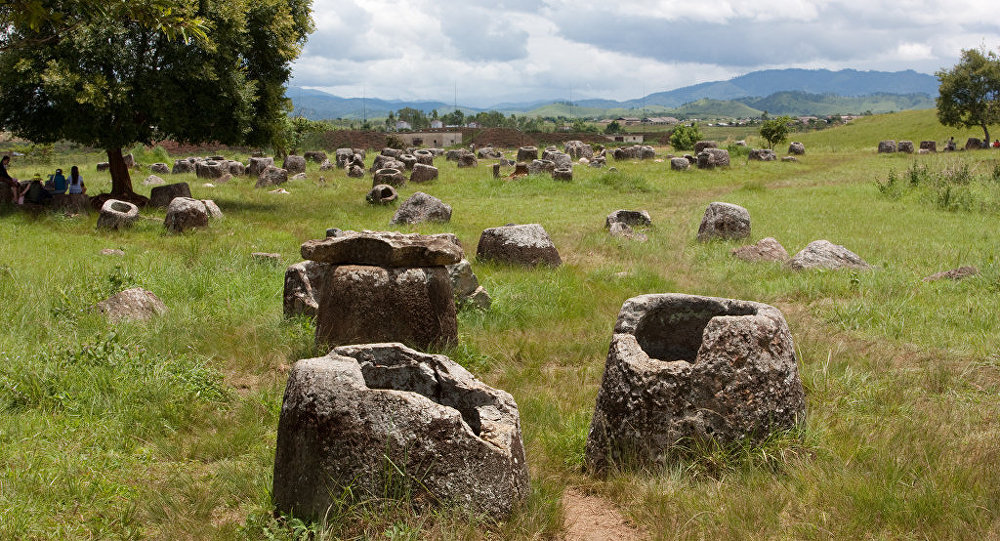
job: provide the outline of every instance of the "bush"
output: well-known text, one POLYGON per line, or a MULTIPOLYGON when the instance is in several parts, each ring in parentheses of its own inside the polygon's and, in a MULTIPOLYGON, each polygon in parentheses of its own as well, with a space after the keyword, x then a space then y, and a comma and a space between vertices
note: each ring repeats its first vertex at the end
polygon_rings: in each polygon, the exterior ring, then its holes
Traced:
POLYGON ((702 139, 700 131, 695 123, 693 126, 679 126, 675 128, 670 137, 670 145, 676 150, 693 150, 696 142, 702 139))

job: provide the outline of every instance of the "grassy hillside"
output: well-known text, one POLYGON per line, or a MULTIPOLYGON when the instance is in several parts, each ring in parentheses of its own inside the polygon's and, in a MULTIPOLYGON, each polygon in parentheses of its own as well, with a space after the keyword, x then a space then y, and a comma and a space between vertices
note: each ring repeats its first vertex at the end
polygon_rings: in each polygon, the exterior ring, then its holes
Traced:
MULTIPOLYGON (((96 215, 29 214, 9 209, 0 210, 0 323, 0 535, 4 539, 551 539, 563 534, 563 494, 569 487, 597 497, 653 539, 990 539, 1000 525, 1000 358, 1000 240, 994 232, 1000 210, 1000 151, 887 156, 874 153, 878 139, 965 137, 935 124, 932 110, 866 117, 841 128, 796 135, 808 148, 798 163, 733 161, 730 169, 671 171, 666 161, 612 161, 618 172, 576 166, 572 183, 536 176, 513 181, 492 178, 487 162, 462 170, 438 157, 439 180, 400 188, 401 200, 420 190, 440 198, 455 209, 450 223, 401 227, 404 232, 455 232, 494 303, 490 311, 459 313, 459 344, 443 351, 487 383, 510 392, 519 407, 532 483, 531 495, 510 519, 498 524, 451 509, 414 511, 409 503, 384 500, 344 501, 322 526, 275 515, 270 496, 277 422, 289 367, 298 359, 324 353, 313 345, 314 324, 309 318, 284 319, 281 312, 284 266, 299 261, 299 243, 323 236, 325 228, 386 230, 395 208, 368 206, 363 199, 372 182, 308 164, 306 180, 289 182, 283 195, 253 188, 253 179, 240 178, 212 187, 191 175, 169 175, 168 182, 188 181, 195 197, 215 199, 226 218, 180 236, 163 233, 163 210, 147 209, 136 228, 116 233, 96 229, 96 215), (664 291, 764 301, 781 309, 792 331, 808 404, 805 425, 758 445, 701 448, 662 468, 615 471, 602 480, 582 471, 583 451, 615 319, 624 300, 664 291), (793 272, 776 263, 750 264, 728 255, 740 242, 695 242, 704 208, 714 200, 746 206, 754 220, 750 242, 774 236, 793 254, 817 238, 842 244, 873 264, 873 271, 793 272), (542 224, 553 238, 565 264, 555 269, 520 269, 473 259, 481 230, 510 222, 542 224), (109 324, 90 308, 101 298, 133 285, 151 290, 165 302, 170 312, 146 323, 109 324), (646 243, 611 238, 604 228, 605 215, 618 208, 647 209, 653 220, 646 243), (982 273, 964 281, 922 282, 924 276, 962 265, 976 265, 982 273), (909 170, 925 170, 916 189, 880 190, 894 174, 910 187, 909 170), (256 251, 281 253, 283 264, 263 264, 250 257, 256 251), (123 249, 125 256, 99 255, 103 248, 123 249), (950 206, 956 196, 972 204, 950 206)), ((20 158, 9 170, 17 177, 80 164, 91 194, 111 187, 107 173, 94 172, 99 155, 65 154, 38 162, 20 158)))
POLYGON ((794 116, 809 115, 861 114, 865 112, 882 113, 906 110, 931 108, 935 106, 934 99, 925 94, 908 94, 904 95, 883 93, 854 97, 841 96, 830 94, 814 94, 803 92, 779 92, 763 98, 745 98, 738 101, 758 110, 767 111, 772 115, 790 115, 794 116))
POLYGON ((751 107, 737 101, 702 99, 681 106, 673 110, 672 114, 689 118, 741 118, 756 117, 761 115, 762 111, 751 107))

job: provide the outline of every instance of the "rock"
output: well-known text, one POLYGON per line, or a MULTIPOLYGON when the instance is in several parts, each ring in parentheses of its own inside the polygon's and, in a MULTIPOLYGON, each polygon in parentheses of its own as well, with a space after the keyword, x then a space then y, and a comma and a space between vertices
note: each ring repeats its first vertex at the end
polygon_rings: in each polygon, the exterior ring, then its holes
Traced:
POLYGON ((622 147, 617 149, 613 152, 613 156, 616 160, 639 159, 651 159, 655 157, 655 152, 653 148, 647 145, 634 145, 627 147, 622 147))
POLYGON ((742 246, 734 249, 730 252, 733 256, 743 260, 752 262, 767 261, 785 261, 790 257, 785 249, 777 240, 772 237, 768 237, 759 241, 755 244, 742 246))
POLYGON ((476 153, 477 158, 482 159, 498 159, 503 157, 501 152, 489 146, 478 149, 476 153))
POLYGON ((590 160, 590 163, 587 164, 588 167, 592 167, 596 169, 600 169, 608 164, 608 159, 602 156, 600 157, 595 157, 590 160))
POLYGON ((619 209, 609 214, 606 218, 605 228, 610 228, 613 223, 622 223, 631 226, 651 226, 651 219, 649 213, 644 210, 633 210, 619 209))
POLYGON ((277 253, 256 252, 252 252, 250 256, 252 260, 259 263, 276 264, 280 264, 282 260, 281 254, 277 253))
POLYGON ((518 149, 517 153, 516 162, 529 162, 538 159, 538 151, 537 147, 531 146, 523 146, 518 149))
POLYGON ((195 163, 196 175, 199 178, 214 179, 222 176, 228 172, 228 162, 205 161, 195 163))
POLYGON ((313 317, 317 315, 318 305, 318 300, 321 296, 321 288, 325 278, 325 274, 333 265, 312 261, 303 261, 290 266, 286 269, 284 281, 283 300, 283 313, 285 318, 301 315, 313 317))
POLYGON ((696 155, 700 153, 706 149, 714 149, 718 147, 717 142, 706 140, 701 141, 697 141, 694 146, 694 154, 696 155))
MULTIPOLYGON (((422 349, 457 343, 457 326, 456 311, 450 279, 445 266, 379 266, 355 264, 333 265, 324 276, 316 319, 316 343, 322 346, 397 341, 422 349)), ((332 238, 325 241, 337 240, 341 238, 332 238)))
POLYGON ((193 163, 187 160, 175 160, 172 170, 172 174, 178 174, 191 173, 195 172, 195 167, 193 163))
POLYGON ((480 286, 473 292, 473 294, 466 298, 461 307, 470 307, 477 310, 488 311, 492 304, 492 299, 491 297, 484 287, 480 286))
POLYGON ((221 178, 216 179, 216 183, 221 184, 227 183, 233 179, 233 175, 230 173, 226 173, 228 174, 224 174, 221 178))
POLYGON ((201 185, 206 188, 214 188, 215 186, 214 184, 210 183, 205 183, 201 185))
POLYGON ((332 227, 334 228, 327 228, 325 232, 325 237, 336 237, 344 235, 344 231, 339 228, 332 227))
POLYGON ((120 249, 112 249, 106 248, 99 251, 100 255, 109 256, 124 256, 125 252, 120 249))
POLYGON ((471 154, 468 150, 464 149, 453 149, 447 151, 445 155, 447 161, 453 161, 457 162, 461 156, 467 154, 471 154))
POLYGON ((914 152, 914 145, 912 141, 904 140, 899 140, 897 148, 898 152, 906 153, 911 154, 914 152))
POLYGON ((761 442, 773 432, 790 429, 805 420, 805 394, 797 369, 794 342, 781 312, 772 306, 748 301, 673 294, 635 296, 624 303, 616 322, 586 446, 585 462, 588 469, 600 474, 615 466, 666 465, 677 447, 698 449, 697 442, 714 442, 723 446, 744 441, 761 442))
POLYGON ((728 151, 724 149, 708 148, 697 154, 697 166, 701 169, 712 169, 718 167, 728 167, 730 164, 730 157, 728 151))
POLYGON ((825 240, 818 240, 812 242, 794 256, 786 263, 787 267, 794 270, 815 269, 835 269, 846 268, 862 270, 867 270, 871 268, 861 257, 842 246, 834 244, 825 240))
POLYGON ((566 153, 560 152, 557 150, 546 150, 543 154, 542 159, 551 161, 555 164, 557 168, 562 167, 572 167, 572 157, 566 153))
POLYGON ((288 171, 284 169, 269 165, 261 172, 255 186, 257 188, 263 188, 280 185, 288 181, 288 171))
POLYGON ((273 157, 251 157, 249 160, 249 164, 246 170, 246 175, 258 177, 267 170, 268 167, 274 166, 274 161, 273 157))
POLYGON ((449 222, 451 217, 452 208, 437 198, 422 192, 416 192, 400 205, 392 219, 389 225, 406 224, 414 224, 426 222, 449 222))
POLYGON ((303 154, 303 159, 317 163, 322 163, 328 161, 326 152, 320 151, 308 151, 303 154))
POLYGON ((139 287, 122 291, 95 305, 95 309, 106 317, 110 323, 115 323, 133 321, 145 321, 167 312, 167 307, 154 293, 139 287))
MULTIPOLYGON (((54 194, 51 205, 53 211, 71 214, 82 214, 89 213, 91 209, 90 197, 85 194, 54 194)), ((5 190, 0 189, 0 193, 5 190)))
POLYGON ((417 163, 417 159, 414 155, 410 154, 402 154, 399 159, 404 165, 405 170, 412 170, 414 165, 417 163))
POLYGON ((110 170, 110 166, 109 162, 100 162, 96 164, 96 169, 98 172, 102 172, 110 170))
POLYGON ((878 147, 878 153, 895 153, 897 149, 896 145, 896 141, 892 140, 884 140, 879 142, 878 147))
POLYGON ((690 167, 690 162, 686 158, 680 157, 675 157, 670 159, 670 165, 672 170, 681 171, 686 170, 690 167))
POLYGON ((400 169, 390 168, 384 168, 376 171, 374 175, 373 185, 385 184, 393 186, 398 188, 406 184, 407 179, 400 169))
POLYGON ((555 170, 555 163, 548 160, 542 160, 538 159, 533 161, 527 165, 528 174, 534 175, 547 173, 550 174, 555 170))
POLYGON ((797 162, 799 161, 796 157, 792 156, 784 156, 786 157, 782 157, 781 161, 784 162, 797 162))
POLYGON ((746 141, 744 140, 737 140, 735 143, 736 146, 742 147, 746 147, 747 145, 746 141))
POLYGON ((573 181, 573 171, 571 167, 557 167, 552 171, 551 175, 554 180, 561 181, 573 181))
POLYGON ((778 158, 775 153, 772 149, 751 149, 749 153, 749 159, 757 161, 774 161, 778 158))
POLYGON ((246 166, 239 162, 235 161, 229 161, 228 164, 227 173, 223 174, 220 178, 226 178, 227 176, 232 179, 232 176, 240 176, 246 174, 246 166))
POLYGON ((373 173, 379 170, 388 168, 400 170, 400 171, 405 170, 405 164, 397 159, 384 155, 376 156, 370 169, 373 173))
POLYGON ((964 266, 954 269, 941 272, 928 276, 923 279, 924 282, 931 282, 943 279, 948 279, 956 281, 980 274, 979 271, 975 266, 964 266))
POLYGON ((164 185, 166 184, 165 180, 158 176, 154 175, 150 175, 143 181, 143 185, 164 185))
POLYGON ((460 155, 457 161, 457 167, 461 168, 476 167, 478 166, 478 161, 473 153, 465 153, 460 155))
POLYGON ((988 144, 984 144, 983 140, 973 137, 969 137, 965 145, 965 150, 978 150, 988 148, 988 144))
POLYGON ((688 164, 696 165, 697 163, 697 157, 693 155, 689 154, 685 154, 683 157, 690 163, 688 164))
POLYGON ((635 232, 631 226, 622 222, 613 222, 609 227, 609 234, 614 237, 640 241, 641 242, 646 242, 649 238, 644 234, 635 232))
POLYGON ((446 266, 451 280, 457 309, 470 307, 481 310, 489 310, 492 300, 486 290, 479 284, 478 279, 474 273, 468 260, 463 259, 458 263, 446 266))
POLYGON ((431 503, 459 508, 497 520, 505 518, 531 492, 517 405, 508 393, 487 386, 446 356, 423 354, 396 343, 338 347, 324 357, 296 361, 289 375, 279 421, 273 480, 273 501, 278 510, 312 521, 323 520, 342 494, 351 494, 356 501, 380 501, 387 497, 387 488, 401 489, 409 501, 431 503))
POLYGON ((372 188, 366 196, 366 200, 369 204, 378 205, 387 205, 398 200, 398 194, 395 188, 386 184, 378 184, 372 188))
POLYGON ((267 192, 271 194, 286 195, 291 193, 282 188, 277 188, 269 191, 267 192))
POLYGON ((404 153, 404 150, 386 147, 381 150, 380 155, 381 155, 393 158, 397 158, 404 153))
POLYGON ((290 174, 304 173, 306 168, 306 160, 304 156, 289 155, 284 158, 282 169, 285 169, 290 174))
POLYGON ((437 168, 430 165, 426 165, 421 163, 416 163, 410 176, 410 182, 418 182, 416 183, 426 182, 437 179, 439 172, 437 168))
POLYGON ((107 199, 101 207, 97 222, 97 229, 110 229, 115 230, 129 228, 139 219, 139 210, 137 206, 131 203, 114 199, 107 199))
POLYGON ((565 143, 564 152, 569 155, 574 159, 586 158, 588 160, 594 156, 593 148, 589 145, 579 140, 572 140, 565 143))
POLYGON ((926 150, 929 152, 936 152, 936 141, 921 141, 919 145, 919 150, 926 150))
POLYGON ((205 204, 201 201, 188 197, 176 197, 169 204, 164 222, 165 227, 169 232, 179 233, 192 228, 207 226, 209 217, 205 204))
POLYGON ((352 159, 354 155, 353 149, 349 148, 339 148, 335 150, 335 164, 337 168, 345 168, 352 159))
POLYGON ((347 175, 350 178, 363 178, 365 174, 364 168, 356 165, 352 165, 348 168, 347 175))
POLYGON ((172 171, 169 165, 165 163, 155 163, 150 166, 151 173, 156 174, 168 174, 172 171))
POLYGON ((288 180, 293 181, 307 180, 307 174, 305 173, 299 173, 294 175, 288 180))
POLYGON ((803 143, 799 142, 791 142, 788 149, 788 154, 793 155, 805 155, 805 148, 803 143))
POLYGON ((700 225, 697 238, 701 242, 706 242, 715 239, 739 239, 749 237, 751 232, 751 224, 749 212, 743 207, 737 205, 721 202, 713 202, 707 207, 700 225))
POLYGON ((418 149, 413 151, 413 155, 417 158, 417 163, 428 166, 433 166, 434 154, 430 150, 422 149, 418 149))
POLYGON ((334 168, 334 164, 328 160, 324 160, 319 167, 320 171, 326 171, 333 170, 334 168))
POLYGON ((561 264, 561 259, 550 237, 540 224, 528 224, 526 225, 511 225, 486 229, 482 232, 477 249, 477 256, 480 260, 530 266, 541 265, 557 266, 561 264))
POLYGON ((304 259, 336 264, 370 265, 384 267, 426 267, 441 266, 456 263, 463 258, 463 250, 449 235, 428 235, 365 231, 363 232, 346 232, 344 236, 307 241, 301 245, 301 253, 304 259))
POLYGON ((191 193, 188 183, 181 183, 169 184, 152 188, 150 196, 150 205, 154 207, 164 208, 168 207, 171 201, 176 197, 184 197, 191 198, 191 193))
POLYGON ((205 206, 207 212, 210 219, 220 219, 224 217, 223 213, 214 200, 207 199, 201 201, 205 206))

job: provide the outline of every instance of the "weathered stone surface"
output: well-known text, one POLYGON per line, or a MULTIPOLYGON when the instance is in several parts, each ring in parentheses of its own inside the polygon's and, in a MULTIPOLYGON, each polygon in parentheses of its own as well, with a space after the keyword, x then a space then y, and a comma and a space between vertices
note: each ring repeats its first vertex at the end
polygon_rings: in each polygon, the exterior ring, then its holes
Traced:
POLYGON ((160 177, 155 175, 149 175, 142 183, 143 185, 152 186, 165 185, 166 181, 160 177))
POLYGON ((694 146, 694 154, 696 155, 700 153, 706 149, 713 149, 718 147, 717 142, 706 140, 701 141, 697 141, 694 146))
POLYGON ((369 265, 387 267, 422 267, 441 266, 456 263, 462 259, 463 252, 460 246, 454 242, 453 237, 448 235, 427 235, 364 231, 362 232, 345 232, 344 236, 307 241, 301 245, 301 253, 304 259, 337 264, 369 265))
POLYGON ((968 138, 964 148, 967 150, 978 150, 988 148, 988 145, 984 143, 981 139, 974 137, 968 138))
POLYGON ((155 163, 150 166, 150 172, 154 174, 170 174, 171 169, 169 165, 165 163, 155 163))
MULTIPOLYGON (((91 209, 90 197, 85 194, 54 194, 52 199, 51 206, 53 211, 74 214, 82 214, 89 213, 91 209)), ((1 189, 0 192, 6 191, 1 189)))
POLYGON ((964 266, 958 268, 936 273, 932 275, 928 276, 923 279, 924 282, 931 282, 943 279, 947 279, 956 281, 980 274, 979 271, 975 266, 964 266))
POLYGON ((327 159, 322 162, 319 168, 320 171, 329 171, 334 169, 334 165, 331 161, 327 159))
POLYGON ((378 184, 373 187, 366 196, 366 200, 369 204, 378 205, 386 205, 397 201, 398 197, 398 193, 394 187, 386 184, 378 184))
POLYGON ((773 161, 777 160, 777 156, 773 150, 764 148, 766 149, 751 149, 749 153, 749 159, 757 161, 773 161))
POLYGON ((460 155, 457 161, 457 167, 461 168, 476 167, 478 166, 478 161, 473 153, 465 153, 460 155))
POLYGON ((461 156, 471 153, 468 149, 452 149, 447 151, 445 155, 447 161, 452 161, 457 162, 461 156))
POLYGON ((223 213, 216 203, 212 199, 200 200, 205 206, 206 211, 210 219, 220 219, 224 217, 223 213))
POLYGON ((733 256, 743 260, 752 262, 767 261, 785 261, 790 257, 785 249, 777 240, 772 237, 768 237, 759 241, 755 244, 742 246, 734 249, 730 252, 733 256))
POLYGON ((712 169, 718 167, 728 167, 730 164, 730 155, 726 149, 708 148, 697 154, 697 166, 701 169, 712 169))
POLYGON ((422 192, 416 192, 401 204, 390 222, 391 225, 400 224, 414 224, 426 222, 450 222, 452 207, 435 197, 422 192))
POLYGON ((209 215, 205 204, 201 201, 188 197, 176 197, 169 204, 164 222, 165 228, 171 232, 179 233, 192 228, 206 226, 208 225, 209 215))
POLYGON ((275 264, 279 264, 282 260, 282 256, 278 253, 256 252, 252 252, 250 256, 252 260, 260 263, 275 264))
POLYGON ((304 156, 289 155, 284 158, 282 169, 284 169, 290 174, 304 173, 306 168, 306 160, 304 156))
POLYGON ((482 232, 477 248, 477 257, 481 260, 490 260, 505 263, 530 266, 541 265, 557 266, 561 264, 561 259, 550 237, 540 224, 527 224, 525 225, 511 225, 486 229, 482 232))
POLYGON ((897 151, 899 152, 911 154, 914 152, 914 145, 912 141, 904 140, 899 140, 897 147, 897 151))
POLYGON ((871 269, 870 265, 859 256, 842 246, 834 244, 826 240, 818 240, 810 243, 787 262, 786 266, 794 270, 815 269, 835 269, 846 268, 864 270, 871 269))
POLYGON ((257 179, 256 188, 267 188, 288 182, 288 171, 281 168, 269 165, 262 171, 257 179))
POLYGON ((186 182, 169 184, 152 188, 150 196, 150 205, 154 207, 166 208, 175 197, 185 197, 190 198, 191 194, 189 186, 186 182))
MULTIPOLYGON (((405 170, 405 164, 396 158, 386 155, 381 154, 376 156, 370 169, 374 173, 381 169, 390 169, 405 170)), ((362 161, 361 165, 363 165, 362 161)))
POLYGON ((176 174, 191 173, 195 171, 195 167, 193 163, 187 160, 176 160, 172 168, 172 174, 176 174))
POLYGON ((547 150, 542 154, 542 159, 551 161, 555 164, 557 168, 564 167, 572 167, 573 158, 570 155, 556 150, 547 150))
POLYGON ((612 224, 617 222, 626 224, 630 226, 649 226, 652 224, 650 216, 648 212, 644 210, 632 210, 620 209, 614 211, 607 216, 605 227, 610 228, 612 224))
POLYGON ((407 154, 403 154, 398 158, 404 165, 405 170, 412 170, 414 165, 417 163, 417 159, 414 155, 406 153, 407 154))
POLYGON ((806 151, 803 143, 799 142, 791 142, 788 149, 788 154, 793 155, 804 155, 806 151))
POLYGON ((483 147, 477 150, 476 153, 477 158, 482 159, 498 159, 503 157, 502 153, 492 147, 486 146, 488 147, 483 147))
POLYGON ((680 157, 675 157, 670 159, 670 165, 672 170, 681 171, 686 170, 690 167, 690 162, 686 158, 680 157))
POLYGON ((919 148, 921 150, 926 150, 929 152, 936 152, 937 150, 936 145, 936 141, 925 141, 920 141, 919 148))
POLYGON ((896 140, 884 140, 879 142, 878 147, 878 153, 894 153, 897 151, 896 140))
POLYGON ((551 175, 554 180, 561 181, 573 181, 573 171, 571 167, 557 167, 552 171, 551 175))
POLYGON ((713 202, 707 207, 700 224, 697 239, 703 243, 714 239, 739 239, 749 237, 751 232, 751 224, 749 212, 743 207, 737 205, 721 202, 713 202))
POLYGON ((782 163, 783 162, 797 162, 800 160, 794 156, 785 156, 781 158, 782 163))
POLYGON ((273 496, 277 509, 310 520, 321 520, 347 487, 358 501, 386 498, 386 487, 402 487, 414 502, 435 502, 502 519, 530 492, 529 478, 516 403, 508 393, 488 387, 455 362, 442 355, 423 354, 396 343, 338 347, 325 357, 297 361, 290 372, 279 420, 274 472, 273 496))
POLYGON ((606 157, 602 156, 596 156, 592 158, 588 164, 589 167, 596 168, 602 168, 606 166, 606 157))
POLYGON ((223 174, 228 173, 228 162, 204 161, 195 163, 196 175, 199 178, 215 179, 221 177, 223 174))
POLYGON ((523 146, 518 149, 516 161, 519 162, 529 162, 538 159, 538 151, 537 147, 531 146, 523 146))
POLYGON ((548 160, 536 159, 527 165, 528 174, 534 175, 539 174, 551 174, 555 169, 555 163, 548 160))
POLYGON ((805 420, 805 395, 798 372, 793 341, 782 313, 772 306, 746 301, 675 294, 658 294, 633 297, 624 303, 616 323, 585 451, 587 468, 600 473, 615 465, 665 465, 678 445, 690 448, 693 441, 714 441, 724 445, 744 440, 761 441, 772 432, 789 429, 805 420))
POLYGON ((489 310, 492 300, 487 291, 479 284, 478 279, 472 269, 468 260, 464 259, 457 263, 446 266, 451 280, 457 309, 469 307, 481 310, 489 310))
POLYGON ((96 164, 96 169, 98 172, 102 172, 107 171, 110 169, 110 163, 108 162, 100 162, 96 164))
POLYGON ((413 167, 409 180, 416 183, 427 182, 438 178, 439 172, 437 168, 433 166, 420 163, 416 163, 413 167))
POLYGON ((564 148, 564 152, 569 155, 574 159, 584 158, 591 159, 594 155, 594 151, 590 144, 587 144, 579 140, 572 140, 565 143, 564 148))
POLYGON ((376 171, 373 178, 373 186, 381 184, 387 184, 398 188, 406 184, 407 178, 401 169, 389 168, 384 168, 376 171))
POLYGON ((312 261, 303 261, 288 267, 285 272, 283 298, 283 313, 286 318, 301 315, 313 317, 317 314, 318 306, 318 300, 321 296, 321 289, 325 280, 325 273, 334 265, 312 261))
POLYGON ((251 157, 246 172, 247 175, 255 177, 259 177, 269 167, 274 165, 274 161, 273 157, 251 157))
POLYGON ((350 178, 362 178, 366 175, 363 167, 356 165, 350 165, 347 172, 347 176, 350 178))
POLYGON ((631 226, 623 222, 613 222, 608 228, 610 235, 614 237, 623 238, 645 242, 649 239, 645 234, 636 232, 631 226))
POLYGON ((167 306, 153 293, 142 288, 132 288, 120 292, 95 305, 95 309, 102 314, 112 323, 132 321, 144 321, 167 312, 167 306))
POLYGON ((614 150, 613 155, 615 160, 638 159, 650 159, 655 158, 655 151, 651 146, 645 145, 633 145, 628 147, 622 147, 614 150))
POLYGON ((416 149, 413 153, 417 160, 417 163, 428 166, 433 166, 434 153, 429 150, 425 149, 416 149))
POLYGON ((457 323, 455 306, 450 278, 445 266, 406 266, 336 265, 325 273, 317 312, 316 329, 316 344, 327 346, 388 341, 397 341, 422 349, 457 342, 457 323))
POLYGON ((305 180, 308 178, 306 173, 299 173, 290 177, 289 181, 298 181, 305 180))
POLYGON ((137 206, 131 203, 114 199, 108 199, 101 207, 97 222, 97 228, 117 230, 131 227, 139 219, 139 210, 137 206))
MULTIPOLYGON (((236 161, 228 161, 228 175, 235 176, 241 176, 246 174, 246 166, 240 162, 236 161)), ((226 178, 226 173, 219 178, 226 178)))
POLYGON ((352 148, 339 148, 335 150, 335 164, 337 168, 342 168, 346 167, 349 162, 353 157, 354 153, 352 148))
POLYGON ((326 162, 328 158, 326 153, 322 151, 308 151, 303 154, 304 159, 311 161, 315 163, 321 163, 326 162))

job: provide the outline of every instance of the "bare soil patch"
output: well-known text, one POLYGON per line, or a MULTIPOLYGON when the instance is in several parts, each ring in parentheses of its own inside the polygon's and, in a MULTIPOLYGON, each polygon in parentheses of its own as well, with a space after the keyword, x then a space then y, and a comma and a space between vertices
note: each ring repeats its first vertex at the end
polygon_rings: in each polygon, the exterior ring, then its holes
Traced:
POLYGON ((601 541, 613 539, 627 541, 647 539, 647 535, 628 522, 625 518, 611 502, 601 497, 587 494, 576 488, 567 488, 563 494, 564 518, 565 533, 563 538, 567 541, 601 541))

